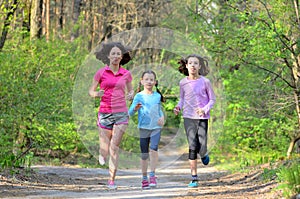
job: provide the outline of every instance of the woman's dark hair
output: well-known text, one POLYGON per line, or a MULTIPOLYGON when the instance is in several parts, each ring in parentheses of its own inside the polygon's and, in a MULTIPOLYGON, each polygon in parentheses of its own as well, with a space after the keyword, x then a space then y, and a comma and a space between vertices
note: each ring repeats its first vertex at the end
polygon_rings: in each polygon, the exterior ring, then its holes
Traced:
MULTIPOLYGON (((162 94, 158 88, 158 80, 156 80, 156 76, 155 72, 151 70, 146 70, 148 71, 144 71, 141 77, 142 80, 145 74, 153 74, 156 81, 155 88, 156 86, 156 90, 161 96, 161 102, 165 102, 165 100, 162 94)), ((141 91, 141 87, 142 87, 141 81, 140 81, 137 89, 136 92, 137 93, 141 91)))
POLYGON ((129 53, 129 49, 127 48, 119 42, 112 42, 108 43, 102 43, 99 51, 97 51, 94 53, 97 59, 101 61, 105 64, 110 64, 110 61, 108 57, 110 52, 113 47, 116 47, 120 49, 122 53, 123 56, 121 62, 120 60, 120 65, 124 65, 128 63, 131 59, 131 57, 129 53))
POLYGON ((181 65, 178 68, 179 72, 187 76, 189 75, 188 70, 186 67, 188 60, 191 57, 196 57, 199 61, 200 68, 199 71, 199 75, 201 75, 206 76, 209 72, 208 61, 207 59, 200 56, 196 54, 192 54, 190 55, 189 55, 185 58, 179 59, 181 60, 177 63, 181 65))

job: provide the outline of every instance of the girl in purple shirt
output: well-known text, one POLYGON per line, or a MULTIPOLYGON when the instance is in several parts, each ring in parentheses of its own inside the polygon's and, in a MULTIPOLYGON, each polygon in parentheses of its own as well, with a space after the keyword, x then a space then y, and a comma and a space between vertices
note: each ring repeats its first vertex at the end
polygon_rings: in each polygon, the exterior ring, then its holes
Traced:
POLYGON ((108 188, 112 189, 116 189, 115 178, 117 170, 119 158, 119 146, 124 133, 128 125, 128 110, 126 104, 126 99, 129 100, 133 99, 134 94, 131 81, 133 80, 130 72, 121 66, 131 61, 129 53, 125 47, 120 42, 111 42, 113 43, 102 44, 100 51, 95 53, 97 59, 101 60, 106 66, 98 70, 94 76, 93 82, 89 90, 89 95, 93 97, 100 97, 100 104, 98 116, 99 136, 100 145, 99 156, 99 164, 104 165, 109 155, 109 168, 110 178, 108 181, 108 188), (98 86, 100 90, 97 90, 98 86))
POLYGON ((174 113, 177 115, 182 109, 182 114, 184 121, 184 126, 189 146, 189 160, 191 171, 192 176, 192 180, 188 186, 191 187, 198 187, 197 164, 197 153, 201 157, 202 163, 207 166, 209 162, 209 158, 207 150, 207 142, 208 120, 210 117, 210 111, 213 106, 215 102, 216 98, 209 79, 203 77, 208 74, 208 61, 196 54, 193 54, 184 59, 180 60, 179 72, 187 76, 181 80, 179 84, 180 88, 180 97, 179 101, 177 105, 174 109, 174 113))

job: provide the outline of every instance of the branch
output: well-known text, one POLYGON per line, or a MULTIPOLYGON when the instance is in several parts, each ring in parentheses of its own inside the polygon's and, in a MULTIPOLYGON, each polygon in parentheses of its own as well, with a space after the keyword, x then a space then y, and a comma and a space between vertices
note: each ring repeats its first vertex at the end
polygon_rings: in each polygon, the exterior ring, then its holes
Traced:
POLYGON ((241 61, 249 65, 255 66, 256 67, 269 73, 274 75, 283 81, 290 87, 294 89, 295 89, 295 86, 289 83, 286 79, 282 78, 279 74, 275 72, 260 66, 253 63, 247 62, 246 60, 242 59, 241 60, 241 61))
POLYGON ((299 7, 298 2, 297 0, 294 0, 294 5, 297 19, 298 26, 299 24, 300 26, 299 15, 298 5, 299 7))
POLYGON ((272 23, 272 27, 269 25, 268 27, 275 32, 279 39, 286 48, 289 49, 290 53, 291 52, 295 57, 296 55, 293 49, 286 44, 282 39, 282 38, 278 32, 274 21, 269 10, 266 5, 266 3, 265 3, 260 0, 257 1, 259 2, 263 5, 267 12, 268 16, 272 23))
POLYGON ((33 145, 32 139, 30 138, 29 137, 30 143, 26 150, 19 155, 13 162, 13 166, 16 162, 16 161, 20 159, 24 156, 29 152, 33 145))

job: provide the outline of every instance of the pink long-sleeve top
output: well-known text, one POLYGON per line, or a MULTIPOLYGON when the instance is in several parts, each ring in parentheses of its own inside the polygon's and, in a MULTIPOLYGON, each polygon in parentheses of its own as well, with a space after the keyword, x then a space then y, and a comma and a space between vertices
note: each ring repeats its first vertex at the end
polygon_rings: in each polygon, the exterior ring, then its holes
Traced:
POLYGON ((181 80, 179 84, 180 88, 180 98, 178 103, 177 106, 178 107, 182 110, 182 114, 183 118, 198 119, 209 119, 210 117, 210 111, 215 103, 216 99, 215 94, 212 87, 210 81, 206 78, 202 76, 198 79, 194 80, 189 80, 187 76, 181 80), (205 114, 200 117, 196 112, 196 108, 201 108, 204 110, 205 114))

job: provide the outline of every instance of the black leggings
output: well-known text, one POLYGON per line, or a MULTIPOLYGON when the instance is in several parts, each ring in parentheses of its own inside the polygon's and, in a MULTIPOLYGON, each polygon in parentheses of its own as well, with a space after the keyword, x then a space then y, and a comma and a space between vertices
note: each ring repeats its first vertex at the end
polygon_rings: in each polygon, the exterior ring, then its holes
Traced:
POLYGON ((193 160, 197 159, 197 154, 198 152, 201 158, 207 155, 207 139, 208 123, 208 119, 194 119, 184 118, 184 125, 189 146, 189 160, 193 160))

